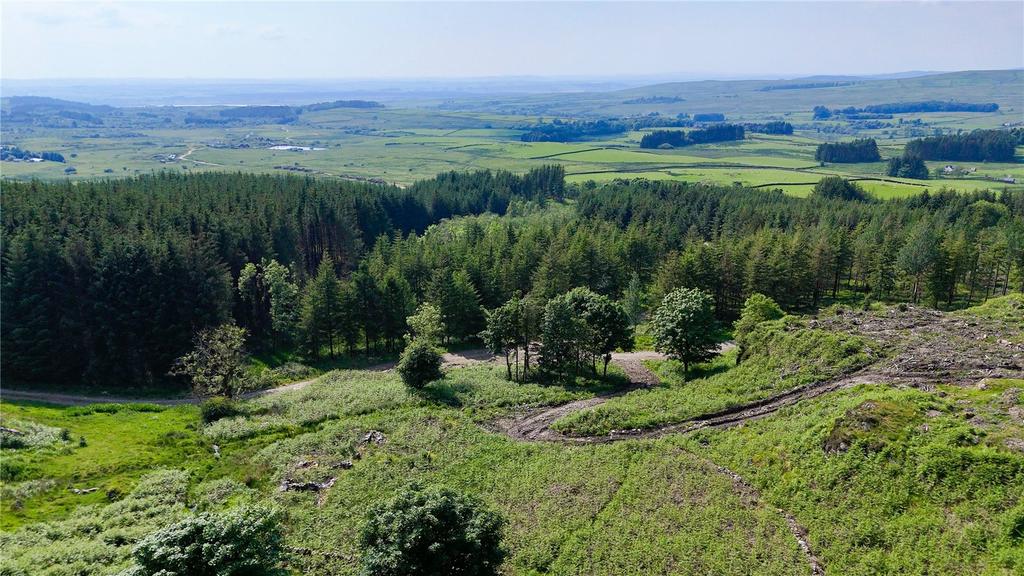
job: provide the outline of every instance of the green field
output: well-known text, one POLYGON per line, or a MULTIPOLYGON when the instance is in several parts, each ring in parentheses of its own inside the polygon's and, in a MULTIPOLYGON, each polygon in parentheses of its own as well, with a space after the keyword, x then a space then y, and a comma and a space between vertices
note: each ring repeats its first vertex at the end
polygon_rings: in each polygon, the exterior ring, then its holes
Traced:
MULTIPOLYGON (((306 174, 407 184, 448 170, 501 169, 521 172, 542 164, 563 164, 571 182, 640 177, 698 182, 703 181, 781 189, 793 195, 805 195, 824 172, 865 180, 864 188, 883 199, 946 187, 959 190, 999 189, 1008 185, 998 179, 1016 178, 1015 188, 1024 180, 1024 164, 963 163, 965 174, 923 181, 901 181, 884 178, 885 162, 820 166, 813 158, 817 143, 861 137, 877 138, 884 158, 901 155, 903 145, 914 136, 1000 126, 1024 121, 1018 97, 1024 81, 1018 72, 952 73, 897 81, 865 81, 827 89, 763 91, 765 81, 666 84, 619 92, 498 97, 487 101, 473 98, 448 102, 442 107, 419 101, 399 102, 380 109, 337 109, 308 112, 289 124, 248 124, 227 127, 183 125, 181 109, 153 108, 154 115, 167 114, 164 124, 140 115, 148 109, 127 109, 104 126, 84 128, 5 127, 2 143, 27 149, 59 151, 68 159, 67 164, 2 162, 0 172, 4 178, 83 179, 132 175, 160 170, 286 172, 286 168, 306 174), (745 141, 691 146, 681 150, 640 150, 638 143, 645 130, 572 142, 520 142, 524 127, 538 121, 585 119, 612 115, 673 114, 723 111, 731 122, 760 122, 783 119, 795 125, 793 136, 750 134, 745 141), (815 104, 853 105, 928 99, 998 102, 1002 109, 993 113, 898 113, 882 128, 844 121, 811 122, 810 110, 815 104), (684 101, 656 104, 622 105, 631 98, 661 95, 682 96, 684 101), (324 150, 292 151, 269 149, 271 144, 305 146, 324 150)), ((941 171, 945 163, 933 162, 928 169, 941 171)))

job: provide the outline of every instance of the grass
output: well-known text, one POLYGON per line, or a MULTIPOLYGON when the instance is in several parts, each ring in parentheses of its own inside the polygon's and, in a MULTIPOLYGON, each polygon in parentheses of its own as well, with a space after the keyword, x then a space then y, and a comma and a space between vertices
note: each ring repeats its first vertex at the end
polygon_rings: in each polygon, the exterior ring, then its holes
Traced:
POLYGON ((1010 323, 1024 331, 1024 293, 1012 293, 1003 297, 990 299, 979 305, 957 312, 961 315, 972 315, 994 320, 999 320, 1010 323))
POLYGON ((215 458, 209 440, 200 433, 198 410, 195 406, 162 407, 143 404, 97 404, 81 407, 63 407, 31 403, 3 402, 0 407, 5 422, 31 422, 66 432, 66 440, 58 440, 42 446, 3 450, 2 465, 5 491, 20 497, 4 498, 0 515, 0 527, 5 531, 38 521, 60 519, 67 516, 81 506, 99 504, 118 499, 131 491, 141 477, 153 470, 163 468, 185 468, 198 479, 232 476, 242 480, 246 479, 248 467, 247 455, 259 445, 223 447, 224 458, 215 458), (79 496, 72 489, 97 489, 79 496))

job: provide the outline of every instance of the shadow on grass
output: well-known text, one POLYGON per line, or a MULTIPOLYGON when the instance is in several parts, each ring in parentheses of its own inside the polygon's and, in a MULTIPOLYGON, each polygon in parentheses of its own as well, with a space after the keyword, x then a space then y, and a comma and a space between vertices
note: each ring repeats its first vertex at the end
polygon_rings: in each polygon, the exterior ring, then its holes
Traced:
POLYGON ((657 387, 669 387, 711 377, 728 371, 735 367, 735 355, 727 353, 708 362, 695 365, 690 367, 689 371, 684 371, 682 363, 674 360, 654 361, 645 362, 649 369, 656 373, 661 381, 657 387))
POLYGON ((467 383, 454 383, 446 379, 442 379, 429 384, 422 389, 418 391, 419 395, 428 401, 454 408, 461 408, 465 405, 459 396, 460 394, 467 395, 472 392, 472 386, 467 383))

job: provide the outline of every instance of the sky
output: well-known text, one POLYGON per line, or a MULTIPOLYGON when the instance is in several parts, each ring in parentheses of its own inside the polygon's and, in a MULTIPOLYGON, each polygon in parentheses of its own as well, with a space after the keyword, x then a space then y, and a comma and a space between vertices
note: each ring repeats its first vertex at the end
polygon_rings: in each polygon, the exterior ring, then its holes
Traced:
POLYGON ((656 75, 718 78, 800 76, 819 74, 873 74, 917 70, 938 71, 1024 68, 1024 2, 765 2, 463 2, 459 3, 323 2, 23 2, 0 0, 0 77, 9 79, 116 78, 270 79, 425 78, 516 76, 602 77, 656 75))

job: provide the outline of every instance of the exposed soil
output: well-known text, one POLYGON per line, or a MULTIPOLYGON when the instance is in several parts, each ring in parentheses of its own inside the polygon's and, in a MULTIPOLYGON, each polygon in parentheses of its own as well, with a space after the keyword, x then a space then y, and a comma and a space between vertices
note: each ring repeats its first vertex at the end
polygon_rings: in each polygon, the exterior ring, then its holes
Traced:
POLYGON ((984 378, 1020 378, 1024 371, 1024 339, 1020 327, 1007 322, 944 313, 914 306, 890 307, 884 312, 849 312, 811 321, 813 326, 863 335, 881 346, 887 358, 863 370, 878 382, 911 385, 925 385, 938 383, 973 384, 984 378))

